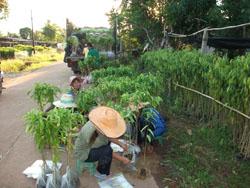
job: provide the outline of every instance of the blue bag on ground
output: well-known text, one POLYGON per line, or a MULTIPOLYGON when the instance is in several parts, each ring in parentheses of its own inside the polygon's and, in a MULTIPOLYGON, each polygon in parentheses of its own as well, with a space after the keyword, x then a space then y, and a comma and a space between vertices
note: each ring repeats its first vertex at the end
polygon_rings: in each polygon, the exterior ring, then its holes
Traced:
MULTIPOLYGON (((166 121, 156 109, 152 108, 144 108, 142 111, 139 121, 140 123, 140 130, 142 130, 145 126, 149 125, 149 127, 152 131, 154 135, 154 137, 158 137, 164 134, 167 130, 167 123, 166 121)), ((140 133, 141 135, 141 139, 144 140, 145 138, 145 137, 144 133, 140 133)))

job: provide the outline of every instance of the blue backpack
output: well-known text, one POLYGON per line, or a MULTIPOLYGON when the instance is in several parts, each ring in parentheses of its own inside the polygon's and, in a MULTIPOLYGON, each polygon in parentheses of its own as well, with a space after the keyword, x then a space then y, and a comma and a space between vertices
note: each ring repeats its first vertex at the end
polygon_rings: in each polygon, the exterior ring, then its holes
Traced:
POLYGON ((167 123, 166 121, 156 109, 152 108, 144 108, 142 111, 142 113, 140 119, 139 118, 140 123, 140 127, 141 131, 146 125, 149 125, 154 135, 154 137, 157 137, 163 135, 167 130, 167 123))

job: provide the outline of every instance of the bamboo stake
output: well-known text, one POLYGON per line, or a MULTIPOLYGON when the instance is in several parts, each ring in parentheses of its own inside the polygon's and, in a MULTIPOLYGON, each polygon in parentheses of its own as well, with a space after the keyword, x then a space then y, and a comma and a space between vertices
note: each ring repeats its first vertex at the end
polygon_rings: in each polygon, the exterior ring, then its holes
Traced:
POLYGON ((250 25, 250 22, 246 23, 233 26, 229 26, 218 28, 213 28, 207 29, 210 31, 223 30, 227 29, 231 29, 240 27, 244 27, 250 25))
POLYGON ((174 83, 175 86, 176 84, 176 86, 189 91, 196 93, 211 100, 224 107, 230 110, 231 111, 232 111, 250 120, 250 116, 247 115, 234 108, 227 105, 219 101, 208 95, 202 93, 196 90, 177 84, 179 83, 174 83))
POLYGON ((207 31, 216 31, 220 30, 231 29, 240 27, 244 27, 250 25, 250 21, 249 23, 246 23, 238 25, 233 26, 229 26, 218 28, 205 28, 191 34, 185 35, 183 34, 169 33, 168 34, 169 37, 173 37, 182 38, 196 35, 202 32, 204 32, 205 29, 207 29, 207 31))

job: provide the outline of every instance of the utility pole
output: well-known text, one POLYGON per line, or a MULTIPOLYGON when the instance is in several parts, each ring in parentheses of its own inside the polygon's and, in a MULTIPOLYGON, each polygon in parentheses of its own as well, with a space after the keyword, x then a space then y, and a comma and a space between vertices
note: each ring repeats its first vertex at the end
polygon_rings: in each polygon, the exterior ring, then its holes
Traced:
MULTIPOLYGON (((117 30, 116 17, 115 19, 114 32, 114 45, 115 45, 114 49, 115 57, 117 57, 117 30)), ((115 16, 116 16, 116 15, 115 14, 115 16)))
POLYGON ((118 52, 117 47, 117 27, 118 23, 116 22, 118 22, 117 13, 117 5, 116 1, 118 0, 115 0, 115 18, 114 22, 115 20, 114 27, 114 43, 115 47, 114 48, 115 58, 117 58, 117 50, 118 52))
POLYGON ((34 36, 33 24, 33 20, 32 9, 31 11, 31 35, 33 50, 34 55, 35 53, 35 49, 34 36))

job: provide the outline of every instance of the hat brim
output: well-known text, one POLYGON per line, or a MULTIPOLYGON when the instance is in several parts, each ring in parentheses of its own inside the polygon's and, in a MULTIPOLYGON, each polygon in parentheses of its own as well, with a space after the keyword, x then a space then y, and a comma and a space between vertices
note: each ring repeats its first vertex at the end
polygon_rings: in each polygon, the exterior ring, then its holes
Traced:
POLYGON ((53 105, 59 108, 75 108, 78 106, 74 103, 71 103, 67 104, 63 103, 60 101, 56 101, 52 103, 54 104, 53 105))
POLYGON ((89 117, 90 121, 93 122, 93 123, 97 130, 99 130, 101 133, 110 138, 118 138, 123 135, 126 131, 126 124, 124 120, 118 112, 111 108, 107 107, 97 107, 90 112, 89 117), (108 109, 114 111, 116 114, 116 125, 115 125, 108 127, 103 123, 102 118, 105 117, 105 110, 107 110, 108 109))

